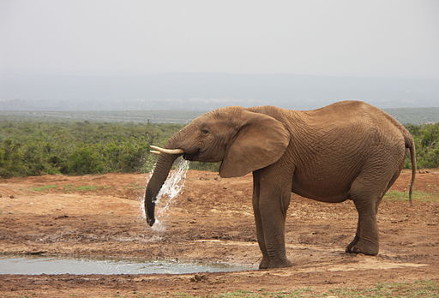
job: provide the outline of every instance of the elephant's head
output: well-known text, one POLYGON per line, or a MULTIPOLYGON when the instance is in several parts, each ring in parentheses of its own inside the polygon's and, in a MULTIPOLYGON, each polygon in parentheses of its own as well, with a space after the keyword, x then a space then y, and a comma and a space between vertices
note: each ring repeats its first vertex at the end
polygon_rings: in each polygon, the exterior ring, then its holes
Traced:
POLYGON ((145 207, 148 224, 152 226, 155 222, 154 211, 156 197, 166 179, 174 161, 179 156, 191 161, 218 162, 222 161, 219 172, 220 176, 225 178, 242 176, 248 173, 265 167, 279 160, 289 143, 289 134, 282 123, 270 116, 239 107, 228 107, 212 111, 198 117, 178 132, 167 142, 166 149, 152 146, 155 153, 160 153, 154 172, 147 186, 145 196, 145 207))

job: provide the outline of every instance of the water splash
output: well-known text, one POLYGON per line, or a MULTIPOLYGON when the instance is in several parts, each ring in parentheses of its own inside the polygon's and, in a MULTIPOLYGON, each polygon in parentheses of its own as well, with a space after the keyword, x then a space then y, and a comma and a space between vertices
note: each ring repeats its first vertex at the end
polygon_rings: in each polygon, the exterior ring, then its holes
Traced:
POLYGON ((155 212, 155 217, 156 221, 152 228, 155 231, 161 232, 166 229, 163 223, 163 221, 166 217, 169 209, 174 201, 175 198, 179 195, 183 188, 187 172, 189 168, 189 161, 182 159, 184 158, 179 157, 175 163, 175 170, 172 170, 157 196, 155 212))

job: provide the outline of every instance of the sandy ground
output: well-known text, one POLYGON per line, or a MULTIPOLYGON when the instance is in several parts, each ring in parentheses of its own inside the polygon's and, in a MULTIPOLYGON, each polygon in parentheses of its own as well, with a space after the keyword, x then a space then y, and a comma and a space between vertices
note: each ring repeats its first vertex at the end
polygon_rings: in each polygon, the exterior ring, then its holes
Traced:
MULTIPOLYGON (((189 171, 183 192, 175 200, 169 211, 162 215, 163 229, 156 231, 147 226, 141 212, 141 198, 145 184, 145 174, 112 174, 74 177, 57 175, 0 180, 0 253, 4 255, 28 255, 98 257, 124 259, 198 261, 237 264, 256 268, 261 257, 256 240, 251 203, 252 182, 250 176, 233 179, 220 179, 216 173, 189 171)), ((345 254, 344 249, 355 233, 357 214, 352 203, 326 204, 294 196, 288 213, 286 238, 288 257, 295 263, 293 268, 270 270, 258 270, 228 273, 213 273, 174 275, 0 275, 0 296, 71 297, 117 297, 172 296, 184 293, 197 296, 211 296, 221 293, 244 291, 267 293, 311 289, 316 293, 327 293, 330 289, 372 287, 380 283, 414 282, 427 280, 437 284, 439 275, 439 169, 417 174, 416 190, 425 193, 410 206, 407 200, 386 199, 380 206, 379 223, 381 240, 380 253, 377 257, 345 254)), ((392 191, 406 191, 410 176, 409 171, 404 171, 394 186, 392 191)))

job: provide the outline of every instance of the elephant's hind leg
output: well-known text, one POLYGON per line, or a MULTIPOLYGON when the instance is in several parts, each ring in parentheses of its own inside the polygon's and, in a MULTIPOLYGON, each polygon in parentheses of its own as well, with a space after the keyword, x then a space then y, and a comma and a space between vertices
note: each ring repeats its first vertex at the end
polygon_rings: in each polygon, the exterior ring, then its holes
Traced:
POLYGON ((377 184, 371 184, 370 181, 367 182, 361 178, 353 182, 350 193, 350 196, 353 201, 358 212, 358 221, 356 234, 352 242, 346 247, 346 252, 351 253, 362 253, 368 255, 374 255, 378 254, 379 248, 379 237, 376 217, 378 206, 382 198, 386 187, 379 188, 377 184))
POLYGON ((359 215, 357 230, 356 234, 353 241, 346 247, 346 252, 351 253, 362 253, 368 255, 377 255, 379 250, 379 240, 378 229, 376 221, 376 213, 374 204, 371 202, 366 203, 364 202, 354 202, 356 207, 359 215))
POLYGON ((360 221, 358 220, 357 226, 357 230, 354 238, 346 248, 345 251, 347 253, 353 253, 353 248, 357 243, 359 239, 359 229, 360 221))
POLYGON ((400 174, 401 166, 393 175, 387 183, 385 178, 384 178, 374 183, 366 179, 358 178, 352 185, 350 193, 351 199, 353 200, 359 215, 356 234, 353 240, 346 248, 346 252, 351 253, 363 253, 369 255, 377 255, 379 248, 379 240, 378 229, 376 221, 376 216, 378 212, 378 207, 384 195, 396 181, 400 174))

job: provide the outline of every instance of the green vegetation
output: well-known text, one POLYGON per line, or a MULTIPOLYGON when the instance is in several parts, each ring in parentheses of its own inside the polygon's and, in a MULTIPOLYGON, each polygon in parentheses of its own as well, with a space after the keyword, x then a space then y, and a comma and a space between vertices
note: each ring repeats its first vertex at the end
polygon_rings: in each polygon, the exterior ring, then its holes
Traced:
POLYGON ((435 124, 412 125, 407 125, 407 128, 413 136, 415 140, 415 143, 417 159, 418 168, 435 168, 439 167, 439 123, 433 123, 435 124))
POLYGON ((29 190, 37 192, 44 192, 52 190, 62 190, 62 191, 67 193, 74 192, 91 192, 100 190, 105 189, 110 189, 111 187, 112 186, 92 185, 84 185, 76 186, 69 184, 63 186, 55 185, 43 185, 45 186, 34 187, 30 189, 27 190, 29 190))
POLYGON ((163 145, 170 136, 181 127, 181 125, 167 124, 132 124, 79 122, 75 123, 62 123, 15 121, 0 121, 0 177, 24 176, 59 173, 77 175, 113 172, 149 172, 153 166, 155 159, 149 152, 149 144, 155 144, 163 145))
POLYGON ((53 189, 57 189, 58 187, 58 185, 44 185, 46 186, 35 187, 31 189, 32 191, 41 192, 47 191, 53 189))
MULTIPOLYGON (((62 174, 77 175, 116 172, 150 172, 156 159, 149 151, 150 144, 164 145, 169 137, 182 127, 182 125, 170 124, 134 123, 72 122, 59 122, 12 120, 4 120, 0 120, 0 177, 26 176, 48 174, 62 174)), ((422 168, 439 168, 439 123, 434 124, 414 125, 406 126, 414 136, 416 142, 418 166, 422 168)), ((191 163, 191 168, 196 169, 214 171, 218 171, 219 163, 191 163)), ((406 167, 410 166, 407 160, 406 167)))
MULTIPOLYGON (((438 196, 431 193, 422 192, 416 191, 414 191, 413 194, 412 198, 414 201, 427 202, 437 202, 439 201, 439 197, 438 196)), ((394 201, 407 201, 408 196, 406 192, 395 191, 391 190, 386 193, 384 197, 385 200, 394 201)))
POLYGON ((87 192, 94 191, 111 188, 111 186, 104 186, 88 185, 76 186, 70 185, 67 185, 63 186, 63 191, 66 192, 87 192))

